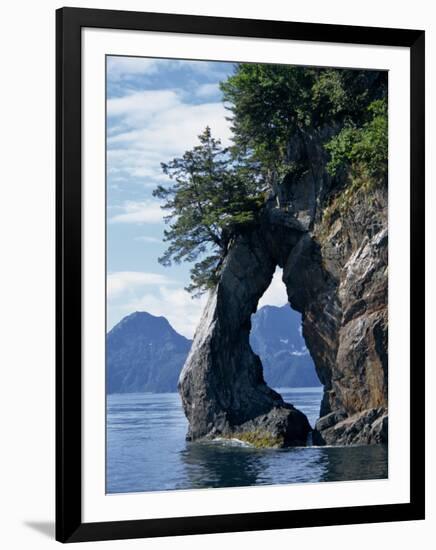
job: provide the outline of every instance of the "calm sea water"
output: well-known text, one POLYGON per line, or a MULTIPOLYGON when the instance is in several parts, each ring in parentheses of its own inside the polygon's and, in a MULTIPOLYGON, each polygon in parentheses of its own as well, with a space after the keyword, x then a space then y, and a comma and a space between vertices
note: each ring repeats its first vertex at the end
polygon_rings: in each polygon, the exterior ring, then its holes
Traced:
MULTIPOLYGON (((282 484, 310 482, 375 479, 386 478, 388 473, 387 462, 387 449, 381 446, 343 447, 314 447, 258 450, 249 447, 217 442, 203 443, 190 443, 185 441, 187 425, 178 394, 123 394, 109 395, 107 402, 107 493, 156 491, 163 490, 282 484)), ((322 388, 282 389, 278 390, 286 401, 292 403, 306 414, 312 426, 318 418, 322 388)))

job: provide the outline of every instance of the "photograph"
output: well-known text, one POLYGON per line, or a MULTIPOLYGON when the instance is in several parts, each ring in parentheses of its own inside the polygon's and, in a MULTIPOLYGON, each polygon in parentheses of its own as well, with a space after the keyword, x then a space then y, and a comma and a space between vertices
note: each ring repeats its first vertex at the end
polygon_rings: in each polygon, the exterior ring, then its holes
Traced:
POLYGON ((195 60, 106 54, 106 346, 105 350, 106 410, 106 495, 114 494, 389 479, 388 448, 388 90, 389 70, 246 62, 242 60, 195 60))
POLYGON ((430 109, 436 52, 430 3, 347 3, 340 0, 302 2, 260 1, 135 0, 67 3, 9 2, 3 14, 3 138, 2 253, 2 356, 3 360, 1 490, 4 510, 0 546, 8 550, 50 550, 62 544, 103 544, 102 550, 223 550, 285 548, 304 550, 427 550, 436 536, 436 487, 434 442, 436 335, 432 239, 436 239, 432 169, 436 167, 431 134, 436 125, 436 109, 430 109))

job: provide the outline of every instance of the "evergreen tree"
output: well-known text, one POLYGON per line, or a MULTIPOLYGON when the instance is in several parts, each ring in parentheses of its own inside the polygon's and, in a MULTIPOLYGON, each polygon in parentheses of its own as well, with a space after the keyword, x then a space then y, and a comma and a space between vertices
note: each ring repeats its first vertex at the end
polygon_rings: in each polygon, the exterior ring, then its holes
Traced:
POLYGON ((162 207, 169 213, 164 217, 169 226, 164 232, 164 241, 171 243, 159 261, 165 266, 183 261, 196 262, 191 270, 191 283, 187 290, 199 294, 215 285, 222 262, 226 254, 231 238, 244 226, 254 222, 258 211, 263 202, 263 196, 259 195, 256 183, 240 163, 232 157, 228 148, 224 148, 219 140, 212 137, 211 131, 208 126, 199 137, 200 143, 191 150, 185 152, 183 156, 162 164, 163 171, 174 183, 168 187, 159 186, 154 190, 153 195, 165 201, 162 207))

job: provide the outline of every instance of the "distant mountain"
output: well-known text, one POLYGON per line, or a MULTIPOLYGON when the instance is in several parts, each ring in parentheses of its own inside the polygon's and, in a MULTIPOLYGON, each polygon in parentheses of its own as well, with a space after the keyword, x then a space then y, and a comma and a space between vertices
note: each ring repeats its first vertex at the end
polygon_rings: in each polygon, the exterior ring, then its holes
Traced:
MULTIPOLYGON (((157 317, 145 312, 136 312, 124 318, 108 332, 106 353, 107 369, 107 393, 151 392, 162 393, 176 391, 178 378, 191 346, 192 341, 177 333, 164 317, 157 317)), ((260 357, 264 366, 264 376, 267 383, 274 387, 292 387, 319 386, 313 363, 300 333, 301 321, 300 315, 292 310, 288 304, 282 307, 264 306, 252 316, 252 330, 250 336, 250 343, 253 349, 260 357)))
POLYGON ((107 393, 150 392, 172 392, 176 391, 179 374, 189 351, 192 342, 175 331, 165 317, 157 317, 145 312, 136 312, 122 319, 107 335, 107 393))
POLYGON ((250 344, 253 350, 261 358, 264 369, 264 378, 271 387, 308 387, 321 385, 317 376, 312 359, 306 347, 301 332, 301 315, 287 304, 281 307, 271 306, 265 306, 259 309, 252 317, 252 329, 250 335, 250 344))

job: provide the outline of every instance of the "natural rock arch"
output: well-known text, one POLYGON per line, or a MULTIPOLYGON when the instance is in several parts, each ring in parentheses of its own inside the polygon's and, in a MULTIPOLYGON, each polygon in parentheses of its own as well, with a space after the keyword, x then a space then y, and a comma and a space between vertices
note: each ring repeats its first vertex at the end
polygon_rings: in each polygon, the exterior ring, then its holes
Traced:
MULTIPOLYGON (((283 400, 279 394, 267 386, 263 378, 261 361, 248 344, 252 318, 260 298, 269 285, 277 265, 283 268, 283 279, 291 306, 302 314, 304 337, 324 389, 319 421, 314 430, 314 441, 319 444, 355 444, 387 442, 387 192, 379 192, 376 207, 362 200, 351 213, 328 224, 322 222, 322 210, 331 183, 325 171, 325 153, 321 145, 322 138, 304 142, 304 154, 311 168, 297 181, 288 178, 266 205, 259 223, 238 236, 231 245, 223 266, 217 287, 212 291, 195 336, 191 350, 179 379, 179 389, 189 426, 188 439, 194 439, 236 436, 259 445, 284 446, 305 444, 311 428, 305 415, 283 400)), ((293 148, 296 156, 303 154, 301 145, 293 148)))
MULTIPOLYGON (((189 439, 196 439, 204 437, 236 436, 250 440, 257 444, 274 445, 305 444, 310 427, 304 414, 283 401, 282 397, 265 383, 260 359, 252 350, 249 343, 249 335, 251 327, 251 316, 256 310, 259 300, 271 282, 277 263, 265 239, 264 226, 239 237, 230 250, 217 287, 211 294, 179 381, 179 387, 185 411, 189 421, 189 439)), ((297 243, 300 235, 292 232, 289 236, 291 242, 297 243)))

